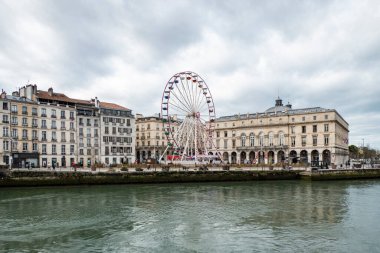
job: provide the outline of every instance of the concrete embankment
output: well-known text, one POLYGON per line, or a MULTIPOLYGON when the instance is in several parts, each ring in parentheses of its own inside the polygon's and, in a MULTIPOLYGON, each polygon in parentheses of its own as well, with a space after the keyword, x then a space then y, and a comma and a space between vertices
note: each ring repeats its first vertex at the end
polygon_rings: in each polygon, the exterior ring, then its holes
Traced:
POLYGON ((300 177, 301 179, 310 180, 314 180, 318 181, 325 180, 333 180, 356 179, 363 179, 380 178, 380 169, 349 169, 345 170, 321 170, 310 172, 302 172, 300 173, 300 177))
POLYGON ((159 172, 129 172, 109 173, 55 172, 50 172, 46 171, 42 172, 15 171, 0 180, 0 187, 29 186, 48 186, 71 185, 90 185, 113 184, 129 184, 152 183, 172 183, 195 182, 208 182, 231 181, 246 181, 269 180, 286 180, 299 178, 299 171, 181 171, 159 172))

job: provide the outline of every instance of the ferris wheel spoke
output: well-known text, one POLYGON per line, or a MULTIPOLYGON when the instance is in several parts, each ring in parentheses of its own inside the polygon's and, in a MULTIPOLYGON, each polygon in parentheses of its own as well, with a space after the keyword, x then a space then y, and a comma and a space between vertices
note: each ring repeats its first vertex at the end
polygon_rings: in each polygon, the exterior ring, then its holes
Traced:
POLYGON ((188 113, 187 108, 177 103, 177 101, 170 100, 169 103, 169 105, 171 105, 185 113, 188 113))
POLYGON ((175 108, 172 109, 176 109, 177 112, 179 112, 179 111, 184 113, 188 112, 187 111, 170 102, 169 101, 169 105, 171 105, 175 108))
POLYGON ((183 98, 182 94, 180 95, 182 99, 178 98, 177 94, 174 92, 174 89, 171 93, 177 100, 178 101, 190 112, 191 111, 189 106, 185 99, 183 98))
POLYGON ((187 84, 187 82, 185 85, 183 81, 184 77, 180 77, 181 84, 184 92, 183 92, 186 96, 187 103, 188 103, 191 110, 194 108, 192 108, 191 99, 190 91, 187 84))

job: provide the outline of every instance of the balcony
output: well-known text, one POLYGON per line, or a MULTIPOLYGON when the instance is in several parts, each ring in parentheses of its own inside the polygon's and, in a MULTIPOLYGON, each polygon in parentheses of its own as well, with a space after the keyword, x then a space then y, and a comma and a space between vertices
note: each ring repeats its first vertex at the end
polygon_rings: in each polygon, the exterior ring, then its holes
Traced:
POLYGON ((19 112, 17 111, 12 110, 11 113, 13 114, 17 114, 19 112))
POLYGON ((98 134, 94 134, 94 138, 95 136, 96 138, 100 136, 98 134))
POLYGON ((66 152, 61 152, 61 155, 66 155, 66 152))
POLYGON ((73 117, 68 118, 71 120, 75 120, 75 118, 73 117))
POLYGON ((38 116, 38 113, 36 112, 32 112, 32 116, 38 116))
POLYGON ((57 126, 51 126, 51 129, 57 129, 57 126))
POLYGON ((46 125, 42 125, 41 128, 43 129, 47 129, 47 126, 46 125))
POLYGON ((99 127, 99 124, 94 124, 94 127, 99 127))
POLYGON ((46 113, 42 113, 41 116, 42 117, 47 117, 46 113))
POLYGON ((34 128, 37 128, 38 126, 38 124, 32 124, 33 129, 34 128))
POLYGON ((14 125, 18 125, 18 122, 13 122, 10 124, 14 125))
POLYGON ((22 136, 22 140, 28 140, 28 137, 26 136, 22 136))
POLYGON ((56 138, 52 138, 51 141, 53 142, 57 142, 57 139, 56 138))
POLYGON ((66 130, 66 127, 62 127, 59 129, 63 130, 66 130))
POLYGON ((52 155, 57 155, 57 152, 52 152, 52 155))
POLYGON ((46 136, 45 138, 42 138, 41 140, 42 142, 46 142, 47 140, 46 136))
POLYGON ((66 139, 61 139, 61 142, 66 142, 66 139))
POLYGON ((79 143, 79 147, 84 147, 84 144, 83 143, 79 143))
POLYGON ((87 147, 91 147, 91 144, 87 144, 87 147))
POLYGON ((22 111, 23 116, 24 115, 28 115, 28 112, 26 111, 22 111))
POLYGON ((33 141, 38 140, 38 136, 33 136, 32 139, 33 141))
POLYGON ((52 118, 56 118, 56 115, 52 114, 51 117, 52 118))
POLYGON ((70 143, 75 143, 75 140, 74 139, 70 139, 70 143))
POLYGON ((22 126, 24 127, 28 127, 28 124, 27 123, 23 123, 22 126))
POLYGON ((46 151, 42 151, 42 155, 47 155, 46 151))
POLYGON ((98 144, 94 144, 94 147, 98 147, 100 145, 98 144))
POLYGON ((81 122, 83 123, 79 122, 79 126, 84 126, 83 122, 81 122))
POLYGON ((2 123, 7 124, 9 124, 9 121, 7 120, 3 120, 2 123))
POLYGON ((61 115, 61 119, 65 119, 67 118, 63 115, 61 115))
POLYGON ((87 123, 86 126, 91 126, 91 123, 87 123))

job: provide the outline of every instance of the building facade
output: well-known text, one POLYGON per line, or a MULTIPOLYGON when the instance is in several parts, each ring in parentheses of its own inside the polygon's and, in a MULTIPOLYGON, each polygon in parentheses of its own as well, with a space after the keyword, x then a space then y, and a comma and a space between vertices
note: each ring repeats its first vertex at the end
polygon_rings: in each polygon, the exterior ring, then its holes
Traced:
POLYGON ((96 103, 100 110, 101 134, 101 162, 105 164, 131 163, 135 163, 135 120, 131 110, 127 108, 113 103, 102 102, 96 103))
POLYGON ((2 129, 1 138, 0 156, 2 156, 1 164, 12 164, 12 167, 68 167, 74 164, 90 167, 96 163, 106 163, 105 154, 101 153, 101 113, 107 113, 100 107, 101 103, 115 107, 121 107, 116 112, 118 116, 123 118, 123 124, 129 125, 127 131, 123 128, 116 138, 123 149, 118 146, 116 154, 124 159, 116 159, 110 158, 114 163, 127 162, 134 162, 134 138, 133 133, 134 121, 132 111, 116 104, 99 102, 97 98, 90 100, 82 100, 70 98, 64 94, 54 92, 52 88, 47 91, 38 90, 36 85, 28 85, 21 88, 11 96, 2 91, 0 99, 0 128, 2 129), (126 136, 121 141, 120 135, 126 136), (123 111, 128 111, 128 117, 123 111))
POLYGON ((225 161, 231 163, 251 163, 274 164, 283 162, 309 164, 340 165, 348 161, 348 124, 336 110, 317 107, 300 109, 293 109, 290 104, 284 106, 281 99, 277 98, 275 106, 262 113, 236 115, 221 117, 216 120, 216 126, 214 135, 215 145, 218 150, 225 161))

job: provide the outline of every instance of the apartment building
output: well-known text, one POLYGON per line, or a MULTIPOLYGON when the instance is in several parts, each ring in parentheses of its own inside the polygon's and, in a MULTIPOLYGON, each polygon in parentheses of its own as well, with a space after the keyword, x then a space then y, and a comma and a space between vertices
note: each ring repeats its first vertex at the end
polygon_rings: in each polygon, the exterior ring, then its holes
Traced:
POLYGON ((293 163, 319 163, 337 165, 344 164, 348 159, 348 124, 340 114, 335 109, 326 109, 319 107, 297 109, 293 109, 290 104, 284 106, 281 99, 277 98, 274 106, 262 113, 242 114, 221 117, 216 120, 216 126, 214 135, 215 145, 226 162, 233 163, 276 163, 286 161, 293 163))
MULTIPOLYGON (((152 116, 147 116, 145 117, 141 114, 136 114, 136 158, 138 162, 144 162, 149 159, 158 160, 165 151, 167 147, 168 143, 167 138, 163 124, 162 119, 159 114, 152 116)), ((172 125, 173 129, 172 130, 173 132, 177 131, 179 124, 177 123, 172 125)), ((174 155, 173 150, 167 150, 165 154, 174 155)))
POLYGON ((73 99, 64 94, 54 92, 52 87, 46 91, 38 90, 36 85, 28 85, 21 88, 11 96, 3 92, 0 98, 0 112, 1 122, 0 127, 2 128, 0 154, 2 158, 1 164, 10 164, 14 167, 40 166, 45 167, 61 166, 66 167, 70 166, 74 163, 82 166, 89 167, 96 163, 110 161, 106 164, 125 162, 134 162, 134 139, 133 132, 134 122, 131 110, 113 103, 99 102, 97 98, 90 100, 73 99), (100 120, 108 118, 111 122, 115 121, 118 125, 117 133, 113 135, 113 128, 110 135, 112 144, 116 140, 116 145, 109 146, 110 152, 115 151, 111 155, 101 154, 101 147, 100 120), (102 119, 101 112, 105 115, 102 119))
POLYGON ((101 135, 101 162, 107 165, 121 163, 131 163, 135 162, 135 136, 134 132, 135 126, 135 120, 131 110, 125 107, 113 103, 99 102, 95 98, 95 106, 100 109, 101 135))

